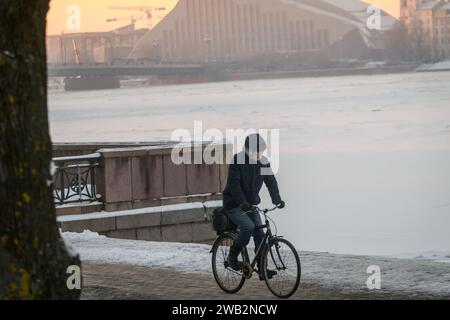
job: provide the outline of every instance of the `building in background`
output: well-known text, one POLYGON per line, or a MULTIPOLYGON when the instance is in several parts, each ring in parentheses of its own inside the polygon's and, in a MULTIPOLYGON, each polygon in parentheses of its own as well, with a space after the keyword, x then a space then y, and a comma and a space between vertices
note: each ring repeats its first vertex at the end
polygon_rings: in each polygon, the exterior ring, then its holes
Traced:
POLYGON ((153 29, 142 38, 130 54, 130 58, 155 60, 165 62, 190 62, 243 61, 263 57, 282 55, 299 55, 322 56, 338 58, 359 58, 367 54, 370 49, 381 47, 379 34, 393 25, 395 19, 383 12, 381 22, 381 30, 369 30, 366 23, 368 18, 367 9, 369 5, 356 0, 184 0, 180 0, 172 11, 153 29))
POLYGON ((402 0, 401 7, 401 20, 407 31, 417 52, 418 58, 428 60, 428 59, 437 60, 448 58, 450 57, 450 2, 447 0, 402 0))
POLYGON ((124 27, 107 32, 68 33, 70 34, 52 35, 46 37, 47 51, 47 60, 48 64, 77 64, 77 58, 79 63, 83 64, 106 63, 110 63, 118 59, 124 59, 129 55, 133 48, 143 36, 147 33, 148 29, 135 29, 133 23, 124 27))

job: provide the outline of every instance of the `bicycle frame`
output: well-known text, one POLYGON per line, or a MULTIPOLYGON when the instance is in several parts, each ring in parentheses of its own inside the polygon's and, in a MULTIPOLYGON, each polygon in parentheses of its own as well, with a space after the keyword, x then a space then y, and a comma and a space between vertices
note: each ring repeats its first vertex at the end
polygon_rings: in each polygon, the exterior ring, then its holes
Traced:
POLYGON ((255 270, 259 275, 259 279, 265 281, 270 291, 276 296, 282 298, 287 298, 296 292, 300 283, 301 271, 300 259, 297 251, 293 245, 282 237, 273 234, 269 220, 271 220, 267 213, 276 209, 261 209, 255 206, 251 211, 244 212, 247 214, 250 212, 264 215, 264 224, 255 227, 258 229, 266 229, 261 242, 255 252, 255 256, 251 262, 247 246, 244 246, 241 253, 243 261, 239 263, 239 270, 232 269, 229 264, 229 253, 220 248, 222 255, 218 254, 220 246, 229 247, 237 240, 238 234, 236 231, 227 231, 219 235, 216 239, 210 252, 213 253, 212 260, 212 266, 214 277, 217 283, 222 290, 228 293, 237 293, 243 286, 246 279, 250 279, 255 270), (277 277, 273 277, 281 273, 281 282, 286 276, 293 279, 287 280, 292 283, 292 287, 283 286, 283 291, 275 285, 280 281, 277 277), (296 263, 296 268, 292 271, 297 271, 296 275, 292 273, 290 265, 290 256, 286 258, 285 252, 291 253, 296 263), (231 283, 229 283, 230 276, 229 273, 217 272, 223 269, 237 275, 231 283), (261 258, 257 272, 255 267, 258 262, 257 258, 261 258), (288 270, 289 274, 283 271, 288 270))
MULTIPOLYGON (((277 206, 273 208, 269 209, 260 209, 259 207, 255 206, 252 210, 247 212, 257 211, 259 214, 263 214, 264 215, 264 219, 265 221, 263 225, 257 226, 256 225, 256 229, 267 229, 263 238, 263 239, 260 244, 255 253, 255 256, 253 260, 250 264, 251 268, 254 269, 254 268, 257 263, 257 259, 258 255, 262 250, 265 244, 270 240, 279 237, 274 237, 272 233, 270 223, 268 218, 267 217, 267 213, 275 210, 278 208, 277 206)), ((247 246, 243 248, 245 260, 249 262, 250 260, 248 253, 247 246)), ((236 236, 236 232, 230 232, 235 236, 236 236)), ((213 249, 213 247, 210 252, 211 254, 213 249)), ((273 255, 272 251, 270 255, 273 255)), ((284 269, 284 264, 283 267, 284 269)))
MULTIPOLYGON (((252 209, 259 213, 264 215, 264 219, 265 221, 263 225, 257 226, 256 225, 256 229, 267 229, 263 238, 263 239, 260 244, 255 253, 255 256, 250 264, 253 270, 254 269, 258 261, 257 260, 258 255, 260 254, 265 244, 269 242, 270 239, 274 238, 273 234, 272 233, 270 223, 268 218, 267 217, 267 213, 271 211, 273 211, 279 207, 275 207, 271 209, 266 209, 262 210, 257 207, 255 207, 252 209)), ((246 261, 250 262, 249 254, 248 253, 247 246, 243 248, 246 261)), ((248 211, 251 212, 253 211, 248 211)))

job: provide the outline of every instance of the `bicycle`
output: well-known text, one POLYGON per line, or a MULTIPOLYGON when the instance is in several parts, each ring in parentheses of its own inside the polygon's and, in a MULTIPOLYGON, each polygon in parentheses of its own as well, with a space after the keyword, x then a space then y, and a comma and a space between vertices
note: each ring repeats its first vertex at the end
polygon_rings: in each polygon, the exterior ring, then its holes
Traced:
POLYGON ((241 271, 236 271, 229 267, 227 260, 230 248, 237 238, 237 234, 236 227, 232 228, 228 227, 225 231, 219 234, 214 243, 210 252, 212 255, 212 266, 214 277, 218 285, 224 292, 232 294, 237 293, 243 286, 246 280, 250 279, 255 271, 255 266, 257 262, 258 253, 262 250, 261 261, 262 270, 258 270, 259 275, 264 279, 269 290, 276 296, 280 298, 287 298, 293 295, 297 290, 300 283, 301 273, 301 266, 299 257, 295 248, 291 243, 280 236, 273 235, 269 220, 268 213, 277 209, 278 207, 270 209, 261 209, 255 206, 253 210, 264 215, 265 224, 255 227, 258 229, 266 229, 263 240, 255 253, 255 257, 251 263, 246 245, 240 253, 242 259, 241 266, 241 271), (276 271, 276 275, 268 278, 268 270, 276 271))

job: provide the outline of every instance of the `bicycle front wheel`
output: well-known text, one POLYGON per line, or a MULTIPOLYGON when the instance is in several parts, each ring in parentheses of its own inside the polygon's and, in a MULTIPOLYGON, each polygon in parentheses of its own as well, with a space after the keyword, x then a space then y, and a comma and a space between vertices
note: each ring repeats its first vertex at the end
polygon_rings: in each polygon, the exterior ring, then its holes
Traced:
POLYGON ((274 295, 280 298, 287 298, 293 295, 296 291, 300 283, 301 273, 301 269, 300 260, 297 252, 292 244, 286 240, 281 238, 276 238, 271 241, 264 254, 262 264, 264 278, 268 288, 274 295))
MULTIPOLYGON (((245 277, 242 271, 236 271, 229 267, 227 261, 230 249, 233 244, 235 239, 235 235, 228 233, 220 235, 214 244, 212 252, 212 266, 214 277, 217 283, 221 289, 227 293, 235 293, 239 291, 243 286, 245 281, 245 277)), ((243 262, 243 256, 241 252, 242 260, 243 262)))

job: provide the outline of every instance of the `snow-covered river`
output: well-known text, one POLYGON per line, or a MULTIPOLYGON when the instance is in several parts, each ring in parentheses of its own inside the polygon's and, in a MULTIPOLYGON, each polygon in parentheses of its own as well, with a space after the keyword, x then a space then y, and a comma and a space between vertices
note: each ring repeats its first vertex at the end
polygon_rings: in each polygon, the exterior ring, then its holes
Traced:
MULTIPOLYGON (((49 98, 51 136, 57 142, 106 141, 145 141, 159 139, 169 139, 173 129, 184 128, 192 131, 195 120, 202 120, 204 128, 233 129, 280 128, 281 142, 279 185, 288 208, 273 214, 279 233, 293 241, 299 250, 360 254, 401 255, 406 254, 431 256, 435 254, 445 257, 450 251, 450 72, 432 73, 267 80, 112 90, 88 92, 52 93, 49 98)), ((268 204, 266 191, 264 205, 268 204)))

